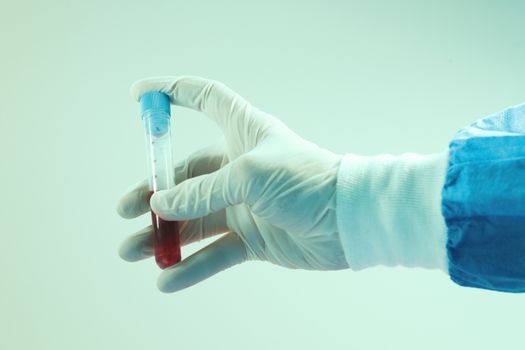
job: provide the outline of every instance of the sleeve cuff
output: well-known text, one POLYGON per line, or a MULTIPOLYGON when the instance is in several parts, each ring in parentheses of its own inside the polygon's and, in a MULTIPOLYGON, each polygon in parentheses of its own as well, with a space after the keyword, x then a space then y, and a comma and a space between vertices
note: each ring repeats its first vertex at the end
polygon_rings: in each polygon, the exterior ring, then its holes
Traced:
POLYGON ((341 241, 350 269, 359 270, 376 265, 436 268, 447 271, 446 242, 446 226, 441 210, 441 194, 447 168, 448 151, 436 154, 424 155, 408 153, 397 156, 389 155, 382 155, 370 157, 348 154, 343 157, 338 173, 336 201, 337 222, 341 241))

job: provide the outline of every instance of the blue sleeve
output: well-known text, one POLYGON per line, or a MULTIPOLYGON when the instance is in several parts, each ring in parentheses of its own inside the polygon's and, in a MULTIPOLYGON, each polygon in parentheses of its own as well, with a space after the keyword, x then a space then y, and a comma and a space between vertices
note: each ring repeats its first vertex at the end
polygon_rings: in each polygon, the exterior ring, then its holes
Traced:
POLYGON ((459 285, 508 292, 525 292, 525 104, 520 104, 479 120, 468 126, 459 130, 449 145, 449 162, 442 194, 442 211, 447 227, 447 245, 448 267, 451 279, 459 285))

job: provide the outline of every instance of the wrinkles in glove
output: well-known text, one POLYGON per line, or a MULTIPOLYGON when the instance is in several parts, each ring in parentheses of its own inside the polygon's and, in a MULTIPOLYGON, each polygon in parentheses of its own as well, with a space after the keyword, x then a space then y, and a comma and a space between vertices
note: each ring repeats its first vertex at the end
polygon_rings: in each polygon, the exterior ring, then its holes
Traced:
MULTIPOLYGON (((179 221, 182 246, 223 233, 222 237, 179 263, 163 271, 158 280, 158 288, 164 292, 173 292, 195 284, 231 266, 250 260, 262 260, 293 269, 334 270, 348 267, 339 238, 336 222, 336 180, 341 157, 299 137, 278 119, 256 108, 242 97, 221 83, 197 77, 162 77, 140 80, 131 87, 132 96, 137 100, 146 92, 159 91, 169 95, 172 104, 201 111, 217 124, 224 135, 224 142, 198 151, 175 167, 175 188, 155 193, 148 201, 148 184, 146 180, 139 183, 121 198, 117 206, 118 213, 124 218, 133 218, 152 210, 163 219, 179 221)), ((125 240, 120 249, 120 256, 127 261, 138 261, 153 255, 153 228, 149 226, 125 240)))

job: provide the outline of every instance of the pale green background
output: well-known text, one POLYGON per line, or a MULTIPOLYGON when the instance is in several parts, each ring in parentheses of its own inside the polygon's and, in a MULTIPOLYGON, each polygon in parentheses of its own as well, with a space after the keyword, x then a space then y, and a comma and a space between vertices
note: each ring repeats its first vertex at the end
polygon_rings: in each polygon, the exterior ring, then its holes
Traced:
MULTIPOLYGON (((456 129, 480 117, 525 100, 525 6, 523 1, 152 1, 22 1, 2 1, 0 8, 0 141, 2 183, 0 233, 0 349, 412 349, 506 349, 523 347, 525 297, 463 288, 452 283, 445 274, 427 270, 375 268, 361 272, 309 272, 288 270, 265 263, 245 263, 183 292, 166 296, 156 289, 157 268, 152 261, 128 265, 116 255, 121 239, 148 224, 148 217, 127 221, 118 217, 114 208, 119 195, 131 184, 145 176, 145 154, 137 104, 129 97, 128 86, 136 79, 153 75, 193 74, 221 80, 261 108, 279 117, 300 135, 336 152, 365 154, 415 152, 427 153, 444 150, 456 129)), ((180 159, 220 137, 218 128, 200 114, 177 108, 174 135, 176 157, 180 159)))

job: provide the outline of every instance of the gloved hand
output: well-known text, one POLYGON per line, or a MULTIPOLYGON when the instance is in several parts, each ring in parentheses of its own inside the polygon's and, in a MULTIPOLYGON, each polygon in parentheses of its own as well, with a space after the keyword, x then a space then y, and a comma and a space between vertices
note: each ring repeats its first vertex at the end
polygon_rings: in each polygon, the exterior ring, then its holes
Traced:
MULTIPOLYGON (((158 288, 164 292, 173 292, 195 284, 229 267, 247 260, 264 260, 289 268, 324 270, 344 269, 348 267, 338 234, 335 209, 336 179, 341 157, 299 137, 276 118, 254 107, 250 103, 221 83, 194 77, 164 77, 139 80, 130 90, 137 101, 144 92, 159 91, 167 94, 173 104, 200 110, 217 123, 225 137, 224 145, 209 147, 197 152, 175 167, 176 186, 169 190, 156 192, 148 202, 148 183, 144 180, 121 198, 117 210, 124 218, 133 218, 152 210, 164 219, 180 221, 181 244, 184 245, 225 232, 224 236, 174 266, 162 271, 158 281, 158 288)), ((153 255, 152 229, 150 225, 124 241, 120 250, 121 257, 128 261, 136 261, 153 255)))

